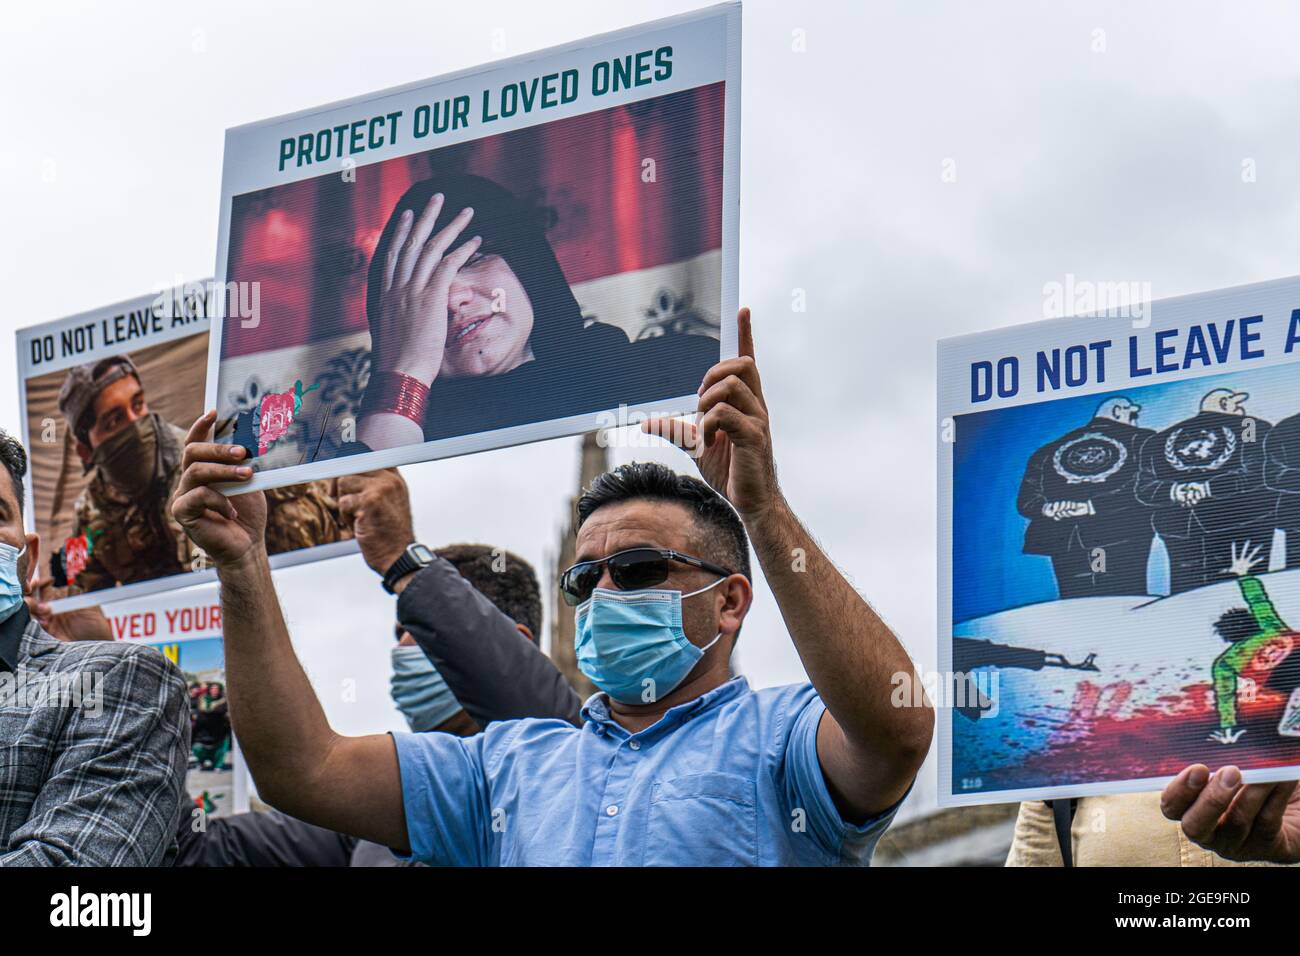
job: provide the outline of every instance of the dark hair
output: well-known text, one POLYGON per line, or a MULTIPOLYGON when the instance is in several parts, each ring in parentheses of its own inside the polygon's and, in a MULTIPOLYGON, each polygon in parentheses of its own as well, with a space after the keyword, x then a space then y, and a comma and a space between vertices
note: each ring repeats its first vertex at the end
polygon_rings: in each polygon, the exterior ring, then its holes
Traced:
POLYGON ((752 581, 748 538, 742 521, 728 502, 706 483, 694 477, 679 474, 664 465, 654 462, 631 462, 598 476, 580 497, 577 506, 579 528, 599 507, 613 503, 641 499, 669 501, 684 505, 692 514, 702 533, 706 554, 697 555, 745 576, 752 581))
POLYGON ((435 172, 432 177, 412 184, 394 206, 378 240, 367 273, 366 310, 372 330, 372 353, 376 344, 373 339, 378 320, 386 258, 403 212, 409 209, 417 220, 435 193, 442 192, 445 198, 430 235, 444 228, 463 208, 473 208, 474 215, 452 249, 478 234, 483 239, 479 254, 500 256, 505 259, 529 297, 535 319, 530 344, 539 361, 570 353, 573 337, 583 331, 582 313, 545 234, 549 212, 524 202, 502 186, 486 178, 457 172, 435 172))
POLYGON ((436 549, 435 554, 452 564, 460 574, 502 612, 517 623, 528 627, 536 642, 540 638, 542 622, 542 608, 539 582, 533 567, 525 560, 510 552, 480 544, 455 544, 436 549))
POLYGON ((1260 632, 1260 627, 1253 613, 1245 608, 1235 608, 1223 613, 1214 625, 1214 629, 1224 641, 1235 642, 1254 636, 1260 632))
POLYGON ((28 462, 27 454, 22 444, 4 430, 0 428, 0 460, 8 473, 18 505, 19 514, 23 514, 25 492, 23 480, 27 472, 28 462))

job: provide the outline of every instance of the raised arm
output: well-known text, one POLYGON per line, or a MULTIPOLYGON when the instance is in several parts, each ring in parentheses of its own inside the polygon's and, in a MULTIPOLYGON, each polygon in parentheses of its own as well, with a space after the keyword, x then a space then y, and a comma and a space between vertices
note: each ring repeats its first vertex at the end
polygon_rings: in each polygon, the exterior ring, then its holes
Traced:
POLYGON ((438 557, 434 563, 407 578, 398 600, 398 622, 427 654, 459 702, 481 727, 495 721, 526 717, 557 718, 579 725, 581 701, 566 679, 534 643, 518 631, 514 623, 460 575, 450 563, 438 557))
POLYGON ((1288 630, 1288 626, 1280 617, 1273 603, 1269 597, 1262 580, 1252 575, 1239 578, 1239 586, 1251 612, 1262 631, 1276 633, 1288 630))
POLYGON ((1222 573, 1236 576, 1241 593, 1261 631, 1271 635, 1290 630, 1277 612, 1262 581, 1253 572, 1254 568, 1265 561, 1267 555, 1263 554, 1263 545, 1246 541, 1240 544, 1234 541, 1230 547, 1231 563, 1222 573))
MULTIPOLYGON (((420 645, 465 711, 483 728, 491 722, 524 717, 554 717, 578 724, 581 702, 562 674, 506 614, 441 557, 430 565, 401 577, 392 585, 399 597, 397 609, 398 624, 420 645)), ((382 577, 416 540, 407 484, 396 467, 344 477, 339 482, 341 510, 351 524, 366 564, 382 577)))
POLYGON ((739 318, 740 356, 714 365, 701 384, 698 424, 686 426, 668 419, 652 419, 644 429, 700 453, 697 462, 705 479, 728 498, 743 519, 761 565, 809 678, 828 708, 818 731, 817 752, 828 787, 847 819, 865 819, 890 807, 907 791, 927 752, 933 727, 933 709, 927 700, 922 706, 896 707, 890 702, 900 674, 920 688, 920 679, 908 654, 885 623, 839 571, 800 522, 778 488, 766 406, 755 361, 749 311, 742 308, 739 318))
POLYGON ((172 507, 174 516, 215 564, 221 584, 227 680, 232 726, 262 797, 281 810, 305 821, 405 850, 409 847, 395 744, 387 734, 345 738, 332 730, 293 649, 272 582, 265 544, 266 500, 261 492, 225 497, 212 484, 247 481, 253 470, 243 464, 245 448, 208 442, 216 412, 208 411, 190 430, 183 459, 184 473, 172 507))

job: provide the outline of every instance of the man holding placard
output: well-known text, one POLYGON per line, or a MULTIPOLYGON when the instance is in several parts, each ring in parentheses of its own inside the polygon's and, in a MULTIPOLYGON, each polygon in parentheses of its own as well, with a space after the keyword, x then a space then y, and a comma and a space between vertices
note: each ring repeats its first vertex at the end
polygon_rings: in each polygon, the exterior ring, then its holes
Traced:
POLYGON ((214 559, 222 583, 228 676, 243 751, 264 798, 301 819, 393 846, 432 863, 481 865, 668 864, 828 865, 865 863, 907 792, 927 750, 934 717, 930 706, 894 707, 891 675, 914 672, 901 644, 810 538, 779 491, 747 310, 739 320, 740 357, 715 364, 701 384, 697 426, 656 418, 645 430, 706 448, 698 463, 708 485, 656 465, 630 465, 597 479, 579 504, 578 563, 562 575, 562 592, 578 609, 577 660, 602 692, 588 700, 581 729, 557 720, 507 720, 468 740, 430 735, 344 737, 332 732, 293 651, 273 587, 262 539, 266 510, 259 493, 223 497, 212 485, 249 480, 245 449, 208 442, 215 416, 209 411, 193 427, 174 515, 214 559), (753 597, 747 559, 751 539, 812 682, 755 692, 728 671, 730 654, 753 597))

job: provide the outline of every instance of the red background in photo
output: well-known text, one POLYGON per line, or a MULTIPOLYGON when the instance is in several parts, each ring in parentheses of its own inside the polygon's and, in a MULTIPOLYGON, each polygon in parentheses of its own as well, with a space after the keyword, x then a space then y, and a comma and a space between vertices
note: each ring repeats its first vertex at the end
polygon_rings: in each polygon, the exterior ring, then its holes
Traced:
POLYGON ((371 255, 390 212, 409 186, 439 170, 468 172, 491 179, 552 214, 548 237, 570 284, 675 262, 721 247, 724 84, 716 84, 356 168, 354 182, 346 182, 339 169, 319 177, 234 197, 232 204, 227 282, 260 282, 261 323, 255 328, 243 328, 235 317, 225 322, 222 357, 250 354, 366 330, 365 285, 371 255), (643 160, 654 159, 656 182, 643 182, 643 160))

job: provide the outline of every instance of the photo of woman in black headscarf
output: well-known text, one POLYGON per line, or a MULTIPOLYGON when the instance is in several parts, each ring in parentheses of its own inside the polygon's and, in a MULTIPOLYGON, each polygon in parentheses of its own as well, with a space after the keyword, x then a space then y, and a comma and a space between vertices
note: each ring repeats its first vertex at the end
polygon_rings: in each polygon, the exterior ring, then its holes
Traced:
POLYGON ((671 334, 632 343, 620 328, 596 322, 585 328, 581 311, 546 236, 543 212, 522 202, 502 186, 479 176, 448 172, 412 185, 393 209, 377 244, 368 270, 366 308, 371 337, 371 373, 358 421, 357 440, 367 448, 377 450, 689 395, 719 357, 719 341, 708 336, 671 334))

